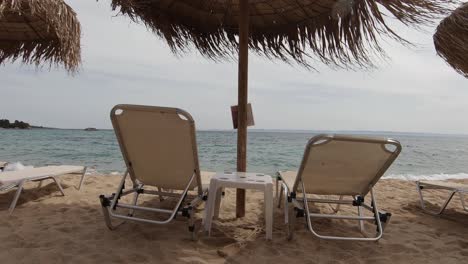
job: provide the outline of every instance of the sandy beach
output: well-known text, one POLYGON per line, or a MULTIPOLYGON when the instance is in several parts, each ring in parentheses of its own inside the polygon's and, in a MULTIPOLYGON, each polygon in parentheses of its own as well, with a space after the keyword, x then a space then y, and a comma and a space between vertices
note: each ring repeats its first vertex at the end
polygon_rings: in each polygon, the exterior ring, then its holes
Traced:
MULTIPOLYGON (((79 179, 75 174, 60 177, 67 195, 62 198, 55 185, 44 182, 44 188, 37 188, 37 183, 28 184, 13 214, 9 217, 7 208, 15 191, 0 194, 0 258, 2 263, 170 263, 270 263, 274 262, 343 263, 464 263, 468 257, 468 213, 463 211, 458 197, 451 203, 443 216, 435 217, 423 213, 419 206, 414 182, 391 180, 381 180, 376 186, 380 208, 394 214, 383 237, 379 242, 364 242, 326 241, 315 238, 306 230, 302 218, 296 222, 296 236, 291 242, 286 239, 282 210, 275 208, 274 219, 273 241, 266 241, 263 230, 262 193, 247 191, 246 218, 234 219, 235 197, 234 190, 227 190, 222 203, 220 220, 215 221, 212 237, 208 236, 201 231, 202 205, 197 213, 198 241, 191 241, 184 218, 163 226, 128 222, 113 231, 108 230, 104 223, 98 198, 99 194, 108 194, 114 192, 119 176, 88 176, 81 192, 76 190, 79 179)), ((339 225, 331 225, 330 220, 317 220, 318 227, 325 232, 346 232, 342 226, 351 226, 350 230, 356 229, 354 223, 343 222, 339 225)), ((441 192, 428 197, 431 203, 442 202, 441 192)), ((468 183, 467 179, 457 182, 468 183)))

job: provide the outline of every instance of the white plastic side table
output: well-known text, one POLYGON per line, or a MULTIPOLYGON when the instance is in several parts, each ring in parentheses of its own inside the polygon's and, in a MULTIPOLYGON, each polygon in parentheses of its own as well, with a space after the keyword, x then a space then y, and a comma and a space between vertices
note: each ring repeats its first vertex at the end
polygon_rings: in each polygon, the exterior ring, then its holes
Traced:
POLYGON ((213 216, 218 217, 222 190, 224 188, 254 189, 263 191, 264 193, 265 216, 266 228, 266 238, 271 241, 272 237, 273 213, 273 182, 271 176, 260 173, 230 172, 219 172, 211 178, 207 204, 206 202, 204 225, 205 229, 210 235, 213 216))

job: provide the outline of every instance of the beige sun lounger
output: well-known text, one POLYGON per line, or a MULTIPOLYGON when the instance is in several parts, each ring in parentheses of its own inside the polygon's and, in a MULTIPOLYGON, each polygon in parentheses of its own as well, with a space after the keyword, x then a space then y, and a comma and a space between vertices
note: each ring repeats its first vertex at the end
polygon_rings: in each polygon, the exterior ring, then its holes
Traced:
POLYGON ((111 112, 111 119, 127 169, 115 193, 110 196, 100 196, 106 224, 111 230, 118 226, 112 224, 111 218, 117 218, 123 220, 131 220, 156 224, 167 224, 179 214, 189 219, 189 230, 194 236, 194 209, 201 203, 206 200, 208 185, 203 185, 199 168, 194 121, 190 114, 180 109, 150 106, 126 105, 116 105, 111 112), (169 210, 164 208, 141 206, 137 205, 139 194, 158 195, 160 199, 167 197, 175 197, 177 202, 173 209, 169 210), (143 211, 169 215, 163 220, 158 220, 151 218, 137 217, 134 212, 143 211), (119 198, 130 194, 134 194, 132 203, 123 203, 119 198), (132 184, 128 190, 124 190, 127 176, 131 178, 132 184), (129 213, 123 213, 117 209, 128 209, 129 213), (148 185, 156 188, 147 189, 148 185))
POLYGON ((398 141, 390 139, 336 135, 319 135, 310 139, 305 150, 299 172, 278 172, 278 181, 281 185, 278 202, 280 207, 284 195, 285 219, 288 229, 288 236, 290 240, 293 235, 295 217, 305 217, 308 228, 315 236, 323 239, 346 240, 375 241, 381 238, 385 225, 389 220, 391 214, 378 210, 373 187, 397 157, 402 149, 398 141), (360 230, 364 237, 335 236, 318 234, 313 227, 312 218, 346 219, 358 221, 360 230), (337 205, 333 212, 328 214, 311 212, 309 203, 324 203, 337 205), (375 237, 369 237, 364 231, 364 221, 373 222, 377 227, 377 233, 375 237), (341 205, 349 205, 357 207, 357 215, 346 215, 338 214, 341 205), (370 204, 365 202, 365 197, 370 192, 371 200, 370 204), (297 215, 293 216, 288 204, 292 204, 297 215), (365 216, 364 210, 370 211, 373 216, 365 216), (333 199, 323 196, 336 196, 340 197, 333 199))
POLYGON ((438 215, 442 214, 452 199, 454 195, 458 193, 460 198, 463 209, 468 212, 468 207, 465 205, 464 194, 468 194, 468 185, 450 182, 442 181, 417 181, 416 183, 418 192, 420 199, 421 208, 426 212, 433 215, 438 215), (430 189, 445 190, 449 191, 449 196, 441 207, 439 211, 435 212, 427 209, 425 205, 424 196, 423 198, 422 190, 428 190, 430 189))
POLYGON ((16 193, 10 205, 9 209, 10 215, 16 207, 16 204, 23 189, 24 183, 31 181, 38 181, 42 182, 43 180, 52 179, 56 184, 62 194, 65 195, 62 187, 56 177, 61 175, 74 173, 78 173, 82 174, 79 187, 80 190, 84 177, 86 171, 86 167, 80 166, 76 166, 62 165, 60 166, 49 166, 34 168, 28 168, 23 170, 15 171, 9 171, 0 173, 0 191, 6 191, 12 189, 16 187, 17 189, 16 193))

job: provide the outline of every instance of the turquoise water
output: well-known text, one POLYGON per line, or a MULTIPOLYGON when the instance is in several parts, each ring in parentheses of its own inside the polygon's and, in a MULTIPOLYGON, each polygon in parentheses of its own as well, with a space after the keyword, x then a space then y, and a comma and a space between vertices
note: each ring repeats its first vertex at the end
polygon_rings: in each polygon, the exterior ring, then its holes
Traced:
MULTIPOLYGON (((120 172, 124 171, 124 164, 113 130, 103 130, 91 132, 79 130, 62 130, 34 129, 32 130, 0 130, 0 160, 12 162, 20 162, 25 165, 40 166, 46 164, 76 164, 90 166, 100 173, 120 172)), ((403 152, 387 173, 387 177, 414 179, 419 178, 468 178, 468 136, 397 133, 372 133, 381 136, 391 137, 400 141, 403 147, 403 152)), ((296 170, 299 166, 305 145, 309 138, 317 133, 311 132, 296 132, 254 131, 249 133, 248 144, 248 170, 258 172, 273 173, 279 170, 296 170)), ((198 131, 197 136, 199 156, 201 169, 213 171, 222 170, 234 170, 236 166, 236 143, 237 137, 235 131, 198 131)))

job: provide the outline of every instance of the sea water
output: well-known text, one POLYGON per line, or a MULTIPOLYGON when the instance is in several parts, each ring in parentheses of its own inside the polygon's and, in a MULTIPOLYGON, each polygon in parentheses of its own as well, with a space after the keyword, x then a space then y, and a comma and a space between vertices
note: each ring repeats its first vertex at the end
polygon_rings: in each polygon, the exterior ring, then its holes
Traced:
MULTIPOLYGON (((87 131, 79 130, 50 129, 12 130, 2 129, 0 133, 0 160, 38 166, 60 164, 86 165, 92 168, 93 173, 123 173, 125 167, 115 135, 112 130, 87 131)), ((385 177, 414 180, 419 179, 435 179, 468 178, 468 135, 451 135, 375 132, 352 132, 352 134, 362 134, 393 138, 401 142, 403 150, 400 156, 387 172, 385 177)), ((248 138, 248 171, 273 174, 279 170, 296 170, 300 164, 304 149, 308 139, 320 132, 306 131, 249 131, 248 138)), ((213 171, 228 170, 235 170, 236 164, 236 144, 237 138, 236 131, 197 131, 198 150, 201 170, 213 171)))

